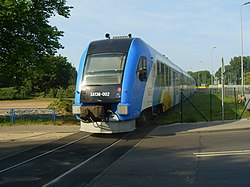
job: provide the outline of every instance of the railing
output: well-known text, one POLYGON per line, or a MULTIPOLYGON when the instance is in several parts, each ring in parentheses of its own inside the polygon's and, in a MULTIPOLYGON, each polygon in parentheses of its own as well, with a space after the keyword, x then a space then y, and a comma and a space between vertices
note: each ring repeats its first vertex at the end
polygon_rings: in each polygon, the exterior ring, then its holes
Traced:
POLYGON ((0 122, 3 121, 5 121, 6 118, 9 118, 11 124, 14 124, 17 118, 29 119, 32 118, 32 119, 37 118, 41 119, 46 118, 51 118, 55 123, 56 119, 56 109, 36 108, 0 108, 0 122))
MULTIPOLYGON (((241 97, 242 91, 242 90, 241 86, 235 85, 231 86, 225 85, 225 88, 224 93, 226 96, 237 97, 241 97)), ((221 95, 222 89, 221 85, 212 85, 211 87, 211 84, 209 88, 198 88, 195 90, 208 93, 210 92, 215 93, 220 93, 221 95)), ((250 94, 250 85, 246 85, 245 88, 244 94, 247 95, 245 94, 250 94)))
MULTIPOLYGON (((234 97, 235 94, 236 96, 240 94, 241 96, 242 92, 242 87, 238 85, 225 85, 225 95, 234 97)), ((222 86, 220 85, 210 85, 208 89, 209 91, 210 87, 213 91, 213 92, 217 93, 215 92, 221 93, 222 86)), ((244 88, 244 94, 250 94, 250 85, 245 85, 244 88)))

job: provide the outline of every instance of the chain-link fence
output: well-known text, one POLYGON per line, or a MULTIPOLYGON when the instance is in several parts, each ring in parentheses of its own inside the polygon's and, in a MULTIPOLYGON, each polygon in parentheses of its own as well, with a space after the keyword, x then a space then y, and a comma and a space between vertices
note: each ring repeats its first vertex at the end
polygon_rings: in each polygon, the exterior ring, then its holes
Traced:
MULTIPOLYGON (((248 86, 244 86, 244 92, 241 86, 225 86, 224 92, 225 96, 228 96, 235 97, 235 95, 238 96, 244 94, 244 95, 246 94, 250 94, 250 86, 246 85, 248 86)), ((211 87, 207 89, 198 89, 199 91, 204 90, 208 92, 210 91, 210 89, 214 92, 212 93, 221 93, 222 89, 222 87, 220 86, 209 86, 211 87)))
POLYGON ((224 102, 222 102, 222 88, 218 86, 213 86, 215 87, 209 88, 197 89, 196 93, 193 97, 187 98, 182 92, 182 96, 180 106, 180 122, 207 121, 214 121, 232 119, 238 119, 248 117, 250 117, 250 101, 250 86, 245 86, 244 91, 244 95, 242 95, 242 88, 239 86, 226 86, 224 92, 224 102))
POLYGON ((56 111, 55 109, 37 108, 0 108, 0 123, 12 122, 10 123, 13 124, 17 121, 25 121, 44 120, 49 120, 56 121, 56 111))

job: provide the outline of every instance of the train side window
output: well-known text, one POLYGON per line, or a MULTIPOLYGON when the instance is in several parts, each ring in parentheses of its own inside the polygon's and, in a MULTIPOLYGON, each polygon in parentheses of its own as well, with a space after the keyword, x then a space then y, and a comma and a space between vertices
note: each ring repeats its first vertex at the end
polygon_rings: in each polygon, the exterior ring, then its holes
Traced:
POLYGON ((161 86, 165 87, 166 85, 165 74, 166 74, 165 70, 165 66, 167 66, 163 63, 161 63, 161 76, 160 74, 161 80, 161 86))
POLYGON ((167 66, 165 66, 165 73, 166 71, 165 76, 166 86, 170 86, 171 84, 171 78, 169 76, 169 67, 167 66))
POLYGON ((137 76, 138 77, 140 81, 146 82, 147 80, 147 61, 146 57, 142 56, 143 57, 140 57, 136 72, 137 76))
POLYGON ((173 84, 172 70, 173 69, 169 68, 169 86, 172 86, 173 84))
POLYGON ((173 87, 175 87, 177 82, 176 79, 176 73, 177 72, 173 71, 173 87))
POLYGON ((159 86, 161 86, 161 63, 158 59, 157 61, 157 75, 156 78, 158 87, 159 86))

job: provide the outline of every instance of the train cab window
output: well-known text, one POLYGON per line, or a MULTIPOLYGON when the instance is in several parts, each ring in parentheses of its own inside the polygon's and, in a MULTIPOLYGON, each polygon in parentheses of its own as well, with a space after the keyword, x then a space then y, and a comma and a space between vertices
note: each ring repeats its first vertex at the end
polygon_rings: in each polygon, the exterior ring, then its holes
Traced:
POLYGON ((142 56, 143 57, 140 57, 136 72, 137 76, 138 77, 140 81, 146 82, 147 80, 147 61, 146 57, 142 56))
POLYGON ((117 52, 111 52, 109 53, 104 53, 92 54, 88 55, 86 60, 85 65, 82 84, 87 85, 95 86, 96 85, 106 85, 117 84, 121 84, 125 63, 126 58, 126 54, 117 52))

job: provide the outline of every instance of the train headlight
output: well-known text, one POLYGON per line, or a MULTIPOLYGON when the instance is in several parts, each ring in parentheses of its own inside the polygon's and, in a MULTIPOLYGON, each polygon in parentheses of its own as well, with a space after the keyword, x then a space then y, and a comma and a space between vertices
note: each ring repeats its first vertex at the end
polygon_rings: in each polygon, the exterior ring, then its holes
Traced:
POLYGON ((129 105, 118 105, 117 110, 118 114, 123 115, 128 115, 129 113, 129 105))
POLYGON ((74 106, 73 104, 72 109, 72 113, 75 114, 80 114, 81 113, 80 106, 74 106))

